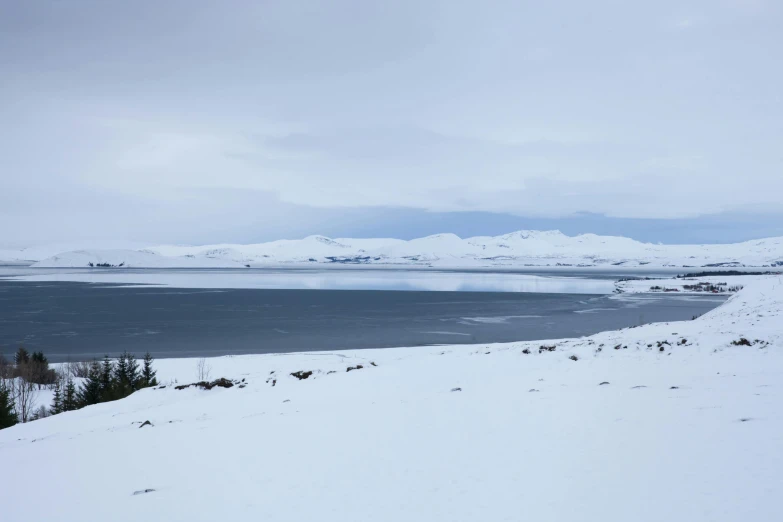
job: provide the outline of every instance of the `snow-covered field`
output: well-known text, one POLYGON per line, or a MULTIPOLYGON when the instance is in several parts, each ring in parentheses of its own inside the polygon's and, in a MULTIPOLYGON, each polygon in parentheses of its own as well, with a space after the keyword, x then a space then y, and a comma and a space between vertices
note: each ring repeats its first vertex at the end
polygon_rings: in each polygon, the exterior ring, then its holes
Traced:
POLYGON ((96 248, 94 244, 69 248, 62 245, 16 250, 0 250, 0 260, 11 262, 29 261, 40 267, 83 267, 105 263, 113 266, 163 268, 168 267, 190 267, 299 266, 331 264, 430 266, 445 268, 547 266, 684 266, 699 267, 711 265, 726 266, 783 266, 783 238, 760 239, 737 244, 711 245, 664 245, 638 242, 628 238, 587 234, 570 237, 556 231, 519 231, 496 237, 481 236, 463 239, 453 234, 442 234, 406 241, 395 239, 360 239, 311 236, 301 240, 284 240, 250 245, 230 244, 195 246, 154 245, 143 247, 118 244, 96 248))
POLYGON ((43 520, 86 521, 188 520, 491 521, 777 521, 783 519, 783 341, 783 280, 779 277, 745 277, 743 289, 722 306, 694 321, 654 324, 577 339, 476 346, 452 346, 216 358, 208 360, 212 378, 225 377, 243 382, 244 387, 175 390, 172 384, 196 381, 197 360, 160 360, 156 364, 166 388, 141 390, 125 400, 98 405, 0 431, 0 461, 7 472, 0 474, 3 522, 43 520), (291 373, 314 372, 301 381, 291 373))

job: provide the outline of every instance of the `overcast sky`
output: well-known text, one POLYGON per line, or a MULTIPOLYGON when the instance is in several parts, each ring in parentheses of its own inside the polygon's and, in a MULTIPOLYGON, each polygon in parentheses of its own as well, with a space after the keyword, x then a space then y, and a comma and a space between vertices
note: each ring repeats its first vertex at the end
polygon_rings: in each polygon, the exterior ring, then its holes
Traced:
POLYGON ((783 2, 775 0, 540 1, 216 1, 0 0, 0 244, 104 238, 170 242, 256 241, 315 234, 413 237, 424 233, 495 234, 522 228, 560 228, 567 232, 615 233, 654 241, 730 241, 783 233, 783 2))

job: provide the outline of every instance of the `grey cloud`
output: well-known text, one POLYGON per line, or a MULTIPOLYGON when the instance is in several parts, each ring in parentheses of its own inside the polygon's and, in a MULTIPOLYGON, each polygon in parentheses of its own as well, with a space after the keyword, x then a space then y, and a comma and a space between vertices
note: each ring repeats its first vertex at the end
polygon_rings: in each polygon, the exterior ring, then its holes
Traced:
POLYGON ((116 206, 111 227, 142 240, 145 235, 215 239, 204 217, 212 218, 216 235, 256 237, 245 223, 284 235, 322 232, 325 218, 348 227, 352 208, 372 222, 396 208, 422 221, 442 212, 478 212, 536 219, 568 219, 583 212, 628 219, 686 218, 781 207, 783 158, 780 154, 783 77, 777 64, 783 8, 779 2, 706 1, 522 3, 518 2, 358 1, 103 2, 76 0, 68 2, 4 2, 0 8, 0 170, 5 202, 0 237, 50 237, 54 216, 82 216, 59 235, 98 234, 95 217, 116 206), (161 217, 158 229, 146 228, 130 217, 139 212, 161 217))

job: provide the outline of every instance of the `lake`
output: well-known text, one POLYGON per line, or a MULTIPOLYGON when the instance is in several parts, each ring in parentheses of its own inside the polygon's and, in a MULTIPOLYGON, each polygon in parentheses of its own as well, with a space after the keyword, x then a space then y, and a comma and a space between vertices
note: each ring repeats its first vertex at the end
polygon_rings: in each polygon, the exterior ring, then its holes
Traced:
POLYGON ((43 350, 52 361, 84 360, 128 350, 140 354, 149 351, 157 358, 426 345, 504 342, 581 336, 644 323, 690 319, 716 307, 725 300, 718 296, 612 295, 617 274, 554 274, 436 271, 380 270, 43 270, 0 267, 0 350, 9 356, 21 343, 32 350, 43 350))

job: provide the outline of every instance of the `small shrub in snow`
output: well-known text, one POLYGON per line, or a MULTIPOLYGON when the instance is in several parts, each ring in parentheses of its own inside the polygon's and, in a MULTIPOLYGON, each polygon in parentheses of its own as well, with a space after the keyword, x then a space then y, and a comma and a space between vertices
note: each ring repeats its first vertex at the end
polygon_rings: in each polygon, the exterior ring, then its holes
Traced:
POLYGON ((296 371, 298 372, 293 372, 290 374, 300 380, 303 380, 308 378, 314 373, 311 371, 296 371))

